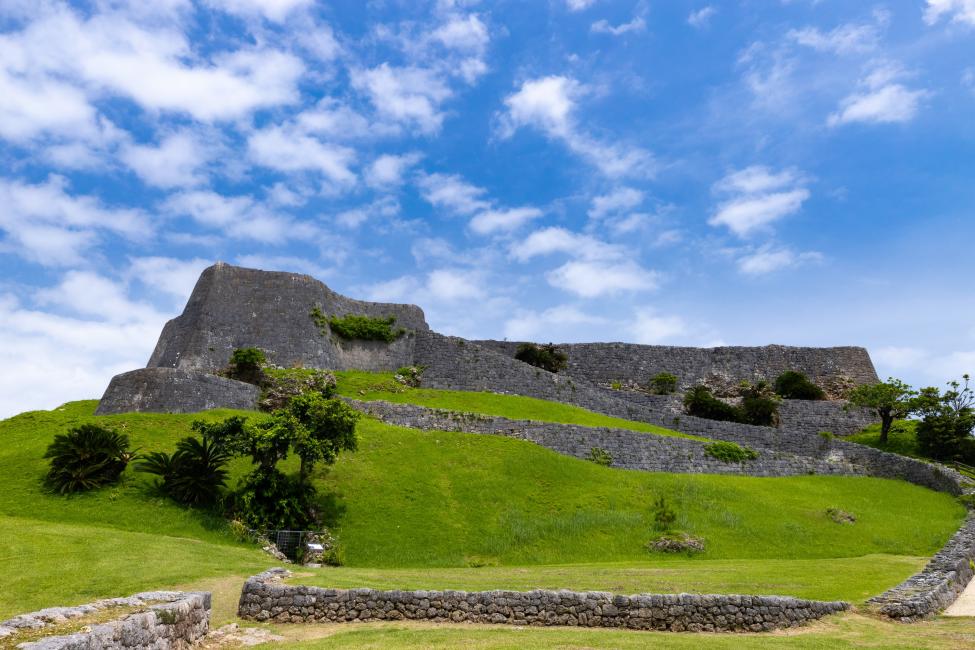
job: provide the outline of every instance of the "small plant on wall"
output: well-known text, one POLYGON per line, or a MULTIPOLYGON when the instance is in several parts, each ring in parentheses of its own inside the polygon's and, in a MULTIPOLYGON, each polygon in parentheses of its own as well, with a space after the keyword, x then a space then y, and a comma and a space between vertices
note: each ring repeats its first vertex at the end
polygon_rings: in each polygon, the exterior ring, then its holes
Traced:
POLYGON ((535 367, 554 373, 564 370, 567 366, 568 356, 552 343, 544 345, 539 345, 532 343, 524 343, 519 345, 516 351, 515 358, 535 367))
POLYGON ((406 329, 393 327, 396 321, 396 316, 379 317, 351 314, 328 317, 321 312, 320 308, 314 307, 309 314, 322 334, 326 335, 329 331, 343 339, 350 340, 382 341, 387 343, 391 343, 406 333, 406 329))
POLYGON ((649 386, 652 393, 660 395, 667 395, 672 394, 677 390, 678 380, 677 376, 673 374, 665 372, 660 372, 653 376, 650 380, 649 386))
POLYGON ((600 447, 592 447, 589 455, 588 460, 602 466, 610 466, 613 460, 611 455, 604 449, 600 447))

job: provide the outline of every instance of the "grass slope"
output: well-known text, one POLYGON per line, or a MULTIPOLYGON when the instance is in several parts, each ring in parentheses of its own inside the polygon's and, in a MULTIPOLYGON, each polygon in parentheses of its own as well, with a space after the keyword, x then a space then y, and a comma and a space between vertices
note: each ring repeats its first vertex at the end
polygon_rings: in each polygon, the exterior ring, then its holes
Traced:
POLYGON ((651 424, 623 419, 597 413, 571 405, 528 397, 485 392, 465 391, 405 387, 394 380, 392 373, 373 373, 358 371, 336 371, 338 394, 365 401, 383 400, 389 402, 414 404, 427 407, 497 416, 513 419, 524 419, 599 427, 620 428, 666 436, 674 436, 702 440, 706 439, 682 433, 651 424))

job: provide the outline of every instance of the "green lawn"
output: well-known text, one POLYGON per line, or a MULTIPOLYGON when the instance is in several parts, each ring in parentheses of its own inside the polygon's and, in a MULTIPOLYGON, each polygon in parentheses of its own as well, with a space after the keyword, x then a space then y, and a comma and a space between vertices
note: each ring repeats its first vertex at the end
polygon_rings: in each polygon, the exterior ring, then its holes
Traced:
POLYGON ((508 567, 393 569, 330 567, 319 569, 301 569, 301 575, 291 580, 295 583, 346 589, 353 588, 487 591, 498 589, 525 591, 536 589, 559 590, 570 584, 574 590, 610 592, 620 594, 655 593, 724 593, 766 595, 787 595, 802 598, 863 602, 916 572, 927 562, 927 558, 917 557, 872 555, 855 558, 835 558, 811 560, 756 560, 752 559, 688 561, 684 558, 662 558, 644 562, 508 567))
POLYGON ((359 371, 337 371, 338 394, 365 401, 382 400, 399 403, 406 403, 448 410, 498 416, 513 419, 524 419, 599 427, 620 428, 666 436, 675 436, 701 440, 706 439, 646 423, 627 420, 593 412, 576 406, 528 397, 484 392, 463 391, 422 388, 409 388, 395 381, 392 373, 371 373, 359 371))
MULTIPOLYGON (((857 601, 897 583, 937 550, 957 527, 965 511, 953 498, 901 482, 867 478, 818 477, 767 478, 657 474, 612 469, 560 455, 527 442, 503 437, 405 429, 364 418, 360 426, 360 449, 317 476, 324 511, 338 538, 346 568, 320 575, 344 577, 344 584, 373 580, 400 587, 422 583, 429 587, 546 586, 582 589, 620 586, 620 591, 654 590, 767 592, 781 590, 828 599, 839 593, 857 601), (708 551, 696 557, 652 556, 643 548, 651 533, 651 501, 663 494, 678 512, 678 526, 705 539, 708 551), (828 506, 857 514, 856 525, 837 525, 825 517, 828 506)), ((127 471, 121 485, 70 498, 48 494, 40 484, 47 465, 41 456, 54 435, 83 422, 96 421, 124 430, 143 451, 171 451, 194 419, 226 417, 231 410, 195 415, 132 414, 95 418, 94 400, 0 420, 0 555, 5 570, 0 575, 0 616, 50 605, 79 603, 99 597, 249 575, 275 564, 253 547, 234 541, 221 519, 177 506, 153 494, 149 477, 127 471)), ((235 478, 247 470, 247 461, 238 461, 231 470, 235 478)))

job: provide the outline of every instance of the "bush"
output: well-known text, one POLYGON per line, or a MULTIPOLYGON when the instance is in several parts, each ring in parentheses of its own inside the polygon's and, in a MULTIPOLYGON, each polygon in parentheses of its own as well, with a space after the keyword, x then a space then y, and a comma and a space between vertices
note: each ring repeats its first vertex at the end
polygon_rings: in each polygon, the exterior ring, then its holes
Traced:
POLYGON ((318 394, 327 398, 334 395, 336 387, 336 380, 332 371, 312 369, 293 368, 291 369, 267 369, 262 384, 262 392, 258 402, 259 409, 266 412, 270 412, 287 406, 291 399, 304 394, 318 394))
POLYGON ((666 533, 672 531, 674 525, 677 519, 677 513, 669 506, 664 497, 660 496, 654 503, 653 507, 654 527, 657 531, 666 533))
POLYGON ((743 385, 742 390, 742 397, 740 409, 741 415, 740 422, 759 426, 775 426, 778 421, 778 401, 767 382, 761 381, 754 385, 743 385))
POLYGON ((56 436, 47 449, 44 458, 50 459, 50 468, 45 480, 48 487, 61 494, 90 490, 118 482, 129 462, 137 456, 129 448, 128 436, 94 424, 85 424, 56 436))
POLYGON ((516 351, 515 358, 535 367, 554 373, 564 370, 567 366, 568 356, 551 343, 540 346, 533 343, 524 343, 519 345, 516 351))
POLYGON ((240 486, 233 496, 233 508, 238 518, 249 528, 260 531, 275 530, 306 530, 313 522, 315 490, 311 485, 286 475, 276 469, 266 470, 260 468, 243 478, 240 486))
POLYGON ((333 316, 326 321, 331 331, 341 338, 351 340, 361 340, 380 341, 391 343, 404 334, 406 330, 402 328, 392 329, 397 317, 393 316, 382 318, 361 315, 349 314, 342 317, 333 316))
POLYGON ((652 393, 660 395, 668 395, 674 393, 677 388, 678 380, 677 376, 666 372, 659 372, 650 379, 650 389, 652 393))
POLYGON ((262 350, 252 347, 234 349, 227 367, 222 374, 232 379, 260 386, 264 379, 263 367, 267 362, 266 356, 262 350))
POLYGON ((599 447, 592 447, 589 455, 588 460, 602 466, 610 466, 612 463, 612 456, 605 450, 599 447))
POLYGON ((739 463, 758 458, 758 453, 750 448, 741 446, 733 442, 722 441, 718 441, 705 446, 705 453, 710 456, 723 462, 730 463, 739 463))
POLYGON ((186 437, 178 442, 176 452, 171 456, 162 452, 155 452, 146 456, 136 467, 137 471, 153 474, 161 477, 162 481, 159 487, 166 495, 181 503, 188 505, 208 505, 216 503, 228 474, 226 466, 232 456, 217 444, 205 438, 201 440, 194 437, 186 437))
POLYGON ((790 370, 784 372, 777 377, 774 382, 774 390, 776 394, 786 399, 809 400, 823 400, 827 397, 825 391, 811 381, 802 373, 790 370))
POLYGON ((742 412, 737 408, 713 396, 710 390, 706 386, 699 385, 690 389, 684 396, 684 406, 687 414, 708 419, 722 421, 741 422, 743 418, 742 412))

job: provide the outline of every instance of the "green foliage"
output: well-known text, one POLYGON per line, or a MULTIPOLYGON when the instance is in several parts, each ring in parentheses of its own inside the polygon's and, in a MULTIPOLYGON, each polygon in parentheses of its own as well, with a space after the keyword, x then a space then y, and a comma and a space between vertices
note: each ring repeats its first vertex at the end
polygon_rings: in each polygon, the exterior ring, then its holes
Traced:
POLYGON ((760 381, 754 385, 743 385, 741 392, 741 404, 738 409, 740 413, 739 422, 760 426, 776 426, 778 419, 778 407, 779 401, 773 393, 767 382, 760 381))
POLYGON ((758 453, 750 448, 741 446, 734 442, 722 441, 718 441, 705 446, 705 453, 710 456, 723 462, 730 463, 739 463, 758 458, 758 453))
POLYGON ((55 437, 43 457, 50 460, 50 467, 45 480, 47 486, 54 491, 63 494, 86 491, 118 482, 128 463, 135 458, 135 453, 129 450, 129 436, 95 424, 83 424, 55 437))
POLYGON ((660 395, 666 395, 674 393, 677 389, 678 381, 678 377, 673 374, 665 372, 659 372, 650 379, 649 386, 652 393, 660 395))
POLYGON ((936 388, 930 387, 922 389, 912 405, 914 411, 921 416, 921 420, 916 426, 916 435, 918 450, 922 455, 936 460, 960 462, 966 464, 975 464, 975 441, 972 437, 972 432, 975 427, 975 393, 969 386, 969 376, 965 375, 962 384, 956 381, 949 382, 948 388, 943 394, 936 388))
POLYGON ((275 468, 270 469, 258 468, 243 479, 233 496, 233 509, 244 524, 255 530, 306 529, 314 523, 315 488, 307 482, 288 476, 275 468))
POLYGON ((687 413, 694 416, 714 420, 722 421, 741 422, 744 417, 740 409, 713 396, 709 388, 699 385, 691 388, 684 396, 684 406, 687 413))
POLYGON ((233 351, 229 362, 239 367, 245 366, 256 367, 264 366, 267 362, 265 353, 260 349, 253 347, 247 347, 245 348, 238 348, 233 351))
POLYGON ((422 375, 427 366, 419 365, 408 366, 400 367, 394 375, 394 379, 406 386, 415 388, 421 386, 422 375))
POLYGON ((229 378, 257 385, 261 384, 264 378, 263 368, 267 362, 266 356, 262 350, 252 347, 234 349, 227 367, 222 373, 229 378))
POLYGON ((790 370, 784 372, 777 377, 774 382, 774 392, 785 399, 810 400, 823 400, 827 397, 825 391, 811 381, 803 373, 790 370))
POLYGON ((621 390, 622 388, 622 382, 621 382, 617 380, 612 382, 611 383, 611 389, 616 390, 621 390))
POLYGON ((653 526, 656 531, 665 533, 672 532, 677 519, 677 514, 675 510, 669 506, 664 496, 660 496, 655 501, 652 508, 653 522, 653 526))
POLYGON ((516 351, 515 358, 532 366, 554 373, 564 370, 567 366, 569 356, 552 343, 541 345, 530 343, 524 343, 519 345, 516 351))
POLYGON ((835 438, 835 434, 829 431, 820 431, 818 435, 827 443, 832 442, 835 438))
MULTIPOLYGON (((332 332, 343 339, 381 341, 391 343, 404 334, 406 330, 402 328, 392 328, 397 318, 394 316, 382 317, 373 317, 364 315, 348 314, 341 317, 335 316, 328 318, 326 322, 332 332)), ((316 308, 312 313, 312 317, 320 327, 324 315, 316 308)))
POLYGON ((592 447, 588 456, 588 460, 602 466, 610 466, 612 463, 612 457, 606 450, 599 447, 592 447))
POLYGON ((258 404, 261 411, 270 412, 285 407, 294 397, 307 393, 315 393, 327 398, 332 397, 335 392, 336 379, 331 371, 315 369, 295 368, 282 369, 272 368, 265 368, 261 394, 258 404))
POLYGON ((319 462, 329 465, 333 463, 341 451, 353 451, 357 450, 356 425, 362 415, 340 400, 336 399, 326 399, 321 394, 309 393, 293 398, 286 409, 300 425, 291 443, 292 447, 301 460, 300 475, 302 480, 307 480, 310 476, 314 465, 319 462))
POLYGON ((186 437, 178 442, 176 452, 171 456, 160 451, 149 454, 136 466, 136 470, 161 477, 160 490, 178 502, 188 505, 211 505, 217 502, 228 475, 226 466, 231 457, 229 452, 211 440, 204 438, 186 437))
POLYGON ((886 382, 867 384, 857 386, 850 391, 847 398, 850 406, 855 406, 873 409, 881 419, 880 443, 886 443, 893 420, 906 417, 911 411, 913 406, 913 400, 917 394, 910 386, 895 378, 889 378, 886 382))

